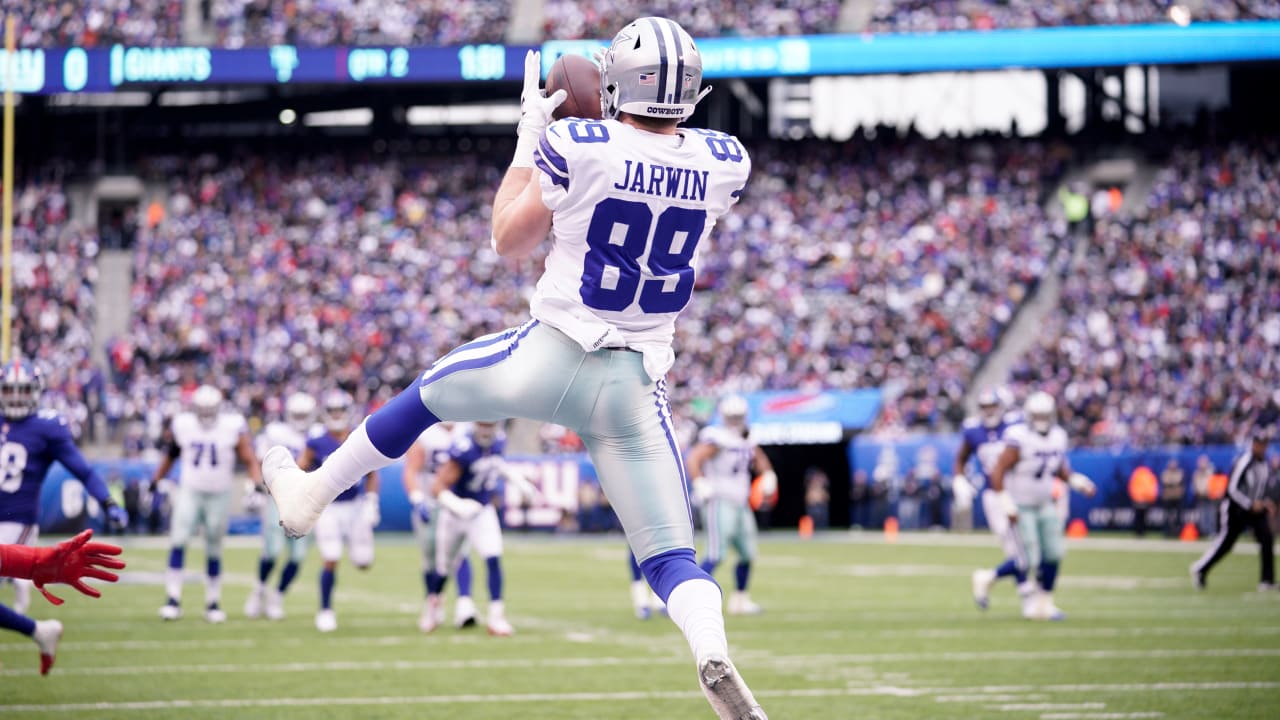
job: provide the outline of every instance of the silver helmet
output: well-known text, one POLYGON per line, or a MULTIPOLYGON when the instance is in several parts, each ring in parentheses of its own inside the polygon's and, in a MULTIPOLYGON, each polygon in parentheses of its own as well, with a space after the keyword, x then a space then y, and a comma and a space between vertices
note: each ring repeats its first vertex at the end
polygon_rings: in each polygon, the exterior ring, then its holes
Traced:
POLYGON ((690 35, 674 21, 658 17, 643 17, 624 27, 614 38, 609 49, 601 56, 600 65, 602 114, 607 118, 616 118, 619 112, 658 118, 684 120, 691 116, 696 105, 711 88, 701 91, 702 59, 690 35))

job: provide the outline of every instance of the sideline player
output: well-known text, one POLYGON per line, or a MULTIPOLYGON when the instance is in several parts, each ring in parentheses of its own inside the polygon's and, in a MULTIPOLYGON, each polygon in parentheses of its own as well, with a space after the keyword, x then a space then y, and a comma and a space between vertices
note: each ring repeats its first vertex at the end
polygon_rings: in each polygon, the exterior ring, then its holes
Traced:
MULTIPOLYGON (((315 526, 316 542, 323 564, 319 580, 320 594, 320 608, 315 618, 315 627, 321 632, 331 632, 337 629, 336 615, 332 608, 332 596, 336 581, 336 568, 345 544, 352 564, 362 571, 372 566, 374 559, 374 529, 380 521, 377 472, 368 472, 363 483, 357 482, 336 497, 331 505, 325 509, 315 526)), ((322 416, 325 432, 310 437, 298 462, 301 468, 315 467, 324 462, 348 436, 353 420, 353 400, 349 394, 340 390, 331 390, 323 398, 322 416)))
MULTIPOLYGON (((283 597, 296 576, 308 550, 309 542, 307 537, 287 538, 279 523, 279 517, 274 504, 266 501, 260 509, 263 546, 258 567, 257 580, 246 601, 244 612, 248 618, 254 619, 264 615, 272 621, 285 618, 283 597), (283 551, 288 556, 276 586, 269 588, 267 581, 283 551)), ((316 400, 308 393, 299 392, 289 395, 285 402, 284 419, 271 422, 263 430, 258 439, 257 448, 260 455, 272 446, 279 445, 288 448, 297 459, 301 456, 315 421, 316 400)), ((262 495, 250 496, 255 500, 262 495)))
POLYGON ((225 622, 226 614, 220 607, 222 542, 227 532, 235 466, 237 456, 243 461, 254 485, 261 484, 260 467, 249 436, 245 418, 240 413, 223 409, 223 395, 219 389, 203 384, 192 394, 190 411, 181 412, 172 419, 170 446, 151 480, 152 494, 177 460, 181 459, 178 491, 172 515, 170 534, 170 553, 165 583, 167 598, 160 610, 160 617, 167 621, 180 619, 185 548, 200 526, 204 529, 206 548, 206 571, 205 620, 215 624, 225 622))
MULTIPOLYGON (((438 510, 431 495, 422 489, 422 477, 433 477, 440 465, 447 461, 448 452, 455 440, 455 424, 442 422, 428 428, 406 452, 402 474, 402 482, 411 506, 411 525, 422 554, 422 572, 426 597, 419 619, 419 629, 424 632, 430 632, 443 622, 441 603, 434 608, 430 599, 432 578, 436 571, 436 527, 430 519, 438 510)), ((458 596, 454 610, 454 625, 459 628, 474 627, 476 609, 471 594, 472 575, 469 559, 464 552, 457 571, 458 596)))
POLYGON ((765 453, 751 441, 746 418, 748 408, 746 400, 738 395, 729 395, 722 399, 719 410, 723 425, 706 427, 701 431, 699 440, 690 453, 688 464, 695 500, 702 506, 704 526, 707 532, 707 548, 702 568, 711 575, 732 544, 740 559, 735 568, 736 590, 729 598, 728 609, 729 614, 759 614, 763 609, 750 599, 747 589, 752 562, 756 555, 758 531, 754 513, 750 506, 750 494, 754 468, 761 477, 762 492, 767 498, 777 492, 777 478, 765 453))
MULTIPOLYGON (((89 529, 52 547, 30 547, 22 545, 0 545, 0 577, 30 580, 52 605, 61 605, 64 601, 43 587, 50 583, 66 583, 87 596, 95 598, 102 596, 100 591, 82 581, 85 577, 116 583, 119 577, 106 569, 123 569, 126 563, 113 557, 123 552, 119 546, 98 542, 89 542, 93 531, 89 529)), ((62 625, 58 620, 36 621, 18 616, 0 604, 0 620, 15 624, 3 626, 33 638, 41 653, 40 674, 47 675, 55 661, 57 645, 62 633, 62 625)))
POLYGON ((736 138, 717 131, 679 128, 709 89, 701 89, 702 60, 692 39, 678 24, 664 18, 646 16, 624 27, 600 56, 603 121, 568 118, 548 124, 552 112, 565 97, 561 90, 548 99, 539 88, 541 54, 528 52, 516 154, 494 200, 492 247, 503 257, 524 258, 553 234, 545 271, 532 298, 530 322, 465 344, 436 362, 409 387, 362 423, 320 469, 310 474, 299 471, 286 450, 271 449, 263 463, 287 533, 305 534, 331 500, 369 472, 400 458, 425 428, 439 421, 493 421, 519 416, 569 427, 583 439, 645 575, 684 634, 695 658, 700 687, 720 718, 759 720, 766 717, 729 658, 719 586, 695 562, 691 505, 666 393, 665 375, 673 363, 674 320, 694 291, 698 246, 741 195, 750 171, 749 157, 736 138))
POLYGON ((487 614, 487 627, 490 635, 509 636, 515 631, 506 618, 503 597, 503 575, 501 566, 502 544, 501 528, 496 507, 492 504, 500 479, 511 472, 504 459, 505 441, 494 422, 475 422, 469 431, 455 441, 436 473, 431 492, 438 502, 435 571, 428 579, 429 622, 419 629, 429 633, 438 625, 442 612, 441 594, 451 569, 457 565, 468 548, 472 547, 485 559, 490 599, 487 614))
POLYGON ((991 486, 998 509, 1018 531, 1026 549, 1029 567, 1036 567, 1039 586, 1028 601, 1024 597, 1023 616, 1035 620, 1060 620, 1066 617, 1054 604, 1052 595, 1064 549, 1063 529, 1053 491, 1053 477, 1069 480, 1072 474, 1066 455, 1068 440, 1066 431, 1055 422, 1056 404, 1051 395, 1038 391, 1029 396, 1024 406, 1025 421, 1008 427, 1002 437, 1004 447, 991 475, 991 486))

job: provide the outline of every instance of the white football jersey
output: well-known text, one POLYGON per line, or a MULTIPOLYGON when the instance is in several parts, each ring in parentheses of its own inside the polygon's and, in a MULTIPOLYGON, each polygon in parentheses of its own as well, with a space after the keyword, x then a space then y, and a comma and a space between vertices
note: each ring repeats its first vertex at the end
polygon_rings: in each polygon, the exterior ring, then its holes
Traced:
POLYGON ((237 458, 236 449, 242 434, 248 431, 244 417, 237 413, 221 412, 212 426, 204 426, 192 412, 182 412, 171 421, 174 439, 180 450, 180 485, 203 492, 220 492, 230 490, 237 458))
POLYGON ((277 445, 286 447, 291 453, 296 461, 306 446, 307 435, 287 423, 280 421, 273 421, 266 426, 258 437, 256 451, 260 458, 270 448, 277 445))
POLYGON ((751 462, 754 456, 754 444, 737 430, 723 426, 711 426, 703 429, 699 435, 699 442, 713 445, 718 451, 703 464, 704 479, 711 483, 714 498, 743 506, 748 503, 752 479, 750 471, 751 462))
POLYGON ((426 454, 426 462, 422 471, 429 479, 437 469, 448 459, 448 452, 462 435, 464 429, 461 424, 454 424, 450 427, 446 427, 444 423, 438 423, 431 426, 420 435, 417 441, 422 447, 426 454))
POLYGON ((535 154, 544 204, 553 211, 552 246, 531 304, 531 316, 569 335, 587 352, 606 347, 626 347, 643 353, 645 369, 652 379, 661 378, 675 361, 671 345, 676 315, 688 304, 694 287, 700 245, 720 218, 737 200, 750 174, 750 158, 734 136, 710 130, 680 128, 675 136, 651 133, 614 120, 597 121, 568 118, 549 125, 535 154))
POLYGON ((1004 432, 1003 443, 1007 446, 1019 449, 1019 460, 1005 476, 1005 484, 1014 502, 1020 505, 1039 505, 1053 502, 1054 478, 1064 462, 1068 446, 1068 438, 1064 428, 1055 424, 1047 434, 1038 433, 1026 424, 1020 423, 1011 426, 1004 432))

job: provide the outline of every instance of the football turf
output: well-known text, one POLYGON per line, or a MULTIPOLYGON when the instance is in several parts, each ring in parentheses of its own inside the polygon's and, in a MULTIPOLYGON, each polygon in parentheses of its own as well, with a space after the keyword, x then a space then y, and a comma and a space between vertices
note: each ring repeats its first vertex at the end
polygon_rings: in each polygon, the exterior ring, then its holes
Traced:
MULTIPOLYGON (((379 537, 377 564, 368 574, 340 566, 335 604, 341 627, 327 636, 313 630, 318 560, 313 551, 287 601, 288 618, 280 622, 246 620, 241 611, 256 563, 256 546, 233 540, 224 556, 226 625, 212 626, 202 621, 201 543, 189 548, 183 620, 166 624, 157 617, 166 550, 157 539, 129 543, 127 581, 107 588, 99 602, 75 595, 58 609, 33 596, 35 615, 60 618, 67 627, 55 668, 49 677, 38 676, 35 644, 13 633, 0 634, 0 717, 59 718, 555 718, 712 718, 699 690, 686 644, 668 619, 636 620, 631 613, 621 538, 507 537, 507 606, 518 634, 508 639, 447 627, 425 637, 415 629, 422 594, 417 550, 407 537, 379 537)), ((1215 570, 1206 593, 1191 589, 1186 567, 1204 545, 1094 538, 1071 544, 1056 601, 1070 615, 1064 623, 1031 623, 1020 619, 1012 585, 997 584, 989 611, 978 612, 970 599, 970 571, 999 559, 989 537, 906 534, 885 545, 878 534, 832 533, 806 542, 789 535, 764 535, 752 589, 766 614, 727 620, 735 660, 773 720, 792 718, 1274 718, 1280 682, 1280 593, 1256 593, 1257 555, 1247 542, 1215 570)), ((483 618, 485 578, 479 563, 475 586, 483 618)), ((731 567, 721 566, 720 580, 730 584, 731 567)))

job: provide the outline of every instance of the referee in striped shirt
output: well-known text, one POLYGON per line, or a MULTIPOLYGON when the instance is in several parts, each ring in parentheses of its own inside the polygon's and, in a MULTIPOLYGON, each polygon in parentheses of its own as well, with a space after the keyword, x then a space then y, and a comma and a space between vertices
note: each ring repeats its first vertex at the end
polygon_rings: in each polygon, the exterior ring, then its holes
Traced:
POLYGON ((1251 529, 1260 545, 1261 571, 1258 591, 1273 590, 1275 586, 1273 546, 1274 539, 1269 524, 1269 516, 1276 514, 1277 506, 1268 496, 1268 469, 1266 459, 1266 451, 1270 435, 1269 428, 1256 427, 1252 436, 1250 450, 1239 457, 1233 465, 1225 496, 1220 507, 1219 531, 1202 557, 1191 566, 1190 570, 1196 589, 1205 589, 1209 570, 1230 552, 1238 537, 1247 529, 1251 529))

